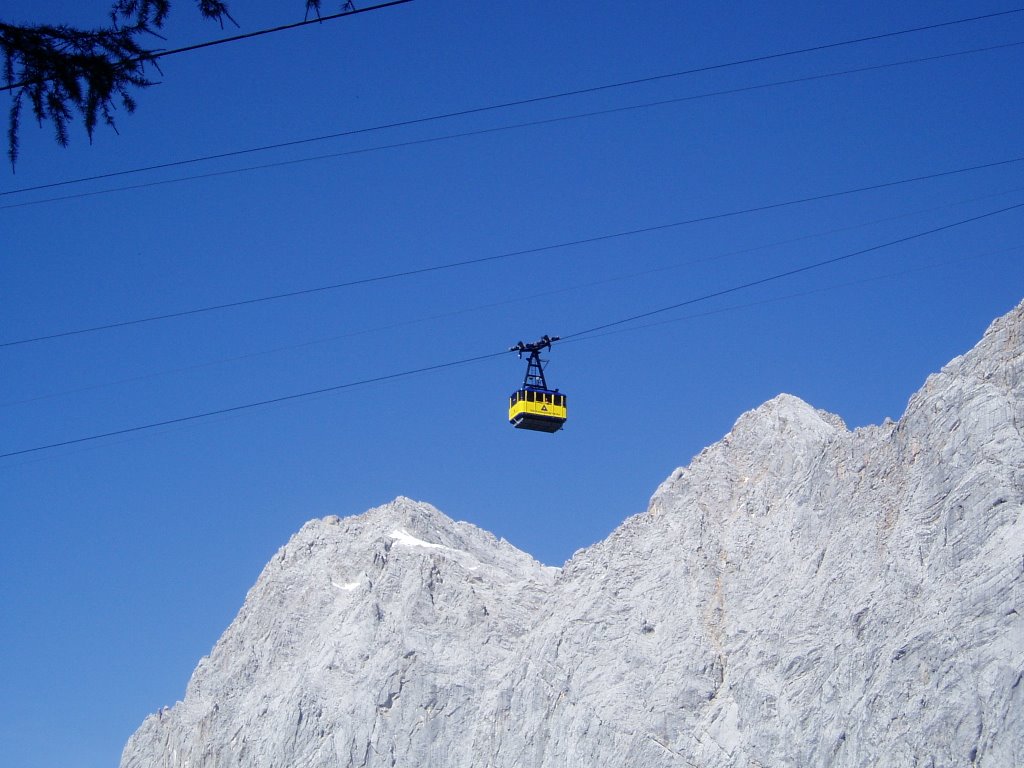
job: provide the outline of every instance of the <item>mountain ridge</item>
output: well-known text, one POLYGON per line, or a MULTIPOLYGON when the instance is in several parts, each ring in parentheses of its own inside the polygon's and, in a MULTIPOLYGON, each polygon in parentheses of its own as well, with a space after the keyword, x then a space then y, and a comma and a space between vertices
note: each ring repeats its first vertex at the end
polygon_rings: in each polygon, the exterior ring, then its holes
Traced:
POLYGON ((671 474, 654 492, 647 511, 629 517, 604 540, 575 553, 560 569, 542 565, 503 540, 404 496, 356 517, 310 520, 269 562, 223 637, 197 667, 182 702, 147 719, 125 747, 121 766, 431 765, 460 766, 660 765, 1007 765, 1024 763, 1024 621, 1024 550, 1024 480, 1023 304, 992 324, 976 346, 929 377, 897 421, 848 431, 841 419, 785 393, 740 416, 729 433, 671 474))

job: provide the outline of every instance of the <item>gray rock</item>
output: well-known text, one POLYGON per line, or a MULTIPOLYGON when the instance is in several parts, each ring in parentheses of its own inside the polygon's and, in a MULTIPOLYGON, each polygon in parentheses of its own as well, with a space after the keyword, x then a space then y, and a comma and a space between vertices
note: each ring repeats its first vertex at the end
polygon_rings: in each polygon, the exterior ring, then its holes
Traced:
POLYGON ((626 520, 608 539, 575 555, 562 569, 548 568, 482 530, 452 521, 428 505, 402 498, 359 516, 310 521, 268 563, 231 626, 194 672, 183 701, 146 719, 124 748, 122 768, 225 766, 527 766, 1024 766, 1024 522, 1020 513, 1024 496, 1024 304, 992 325, 976 348, 929 378, 899 421, 849 432, 841 420, 785 394, 740 417, 729 434, 662 483, 646 512, 626 520))

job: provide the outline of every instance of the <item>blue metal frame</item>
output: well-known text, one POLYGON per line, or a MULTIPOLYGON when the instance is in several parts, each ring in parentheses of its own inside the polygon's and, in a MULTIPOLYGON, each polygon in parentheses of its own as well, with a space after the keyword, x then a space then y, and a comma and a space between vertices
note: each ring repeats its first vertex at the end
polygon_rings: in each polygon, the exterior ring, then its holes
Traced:
POLYGON ((549 349, 552 343, 561 337, 544 335, 539 341, 532 343, 525 343, 520 341, 514 346, 509 348, 509 351, 517 351, 521 360, 524 352, 529 352, 527 367, 522 388, 554 394, 558 390, 550 390, 547 386, 543 368, 547 361, 540 359, 540 352, 544 349, 549 349))

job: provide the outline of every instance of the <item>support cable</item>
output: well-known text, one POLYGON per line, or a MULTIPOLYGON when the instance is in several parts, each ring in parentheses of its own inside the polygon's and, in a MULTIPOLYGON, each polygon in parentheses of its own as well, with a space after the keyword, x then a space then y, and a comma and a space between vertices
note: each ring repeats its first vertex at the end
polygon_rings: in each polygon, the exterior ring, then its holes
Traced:
MULTIPOLYGON (((507 131, 678 103, 824 79, 1017 47, 1024 43, 1018 41, 819 74, 710 92, 664 100, 500 126, 384 145, 230 169, 144 183, 1 206, 0 210, 87 197, 169 184, 367 153, 507 131)), ((184 166, 204 162, 404 127, 626 86, 740 64, 748 62, 744 61, 718 65, 555 94, 338 132, 330 134, 180 160, 9 190, 0 191, 0 197, 184 166)))
MULTIPOLYGON (((500 351, 322 388, 160 421, 8 452, 0 453, 1 459, 157 428, 294 400, 414 375, 503 356, 510 350, 500 351)), ((635 315, 562 336, 564 340, 576 338, 661 313, 813 270, 864 254, 954 228, 1024 207, 1022 202, 910 235, 867 248, 710 293, 665 307, 635 315)))
POLYGON ((1024 250, 1024 244, 988 251, 960 258, 950 259, 932 264, 874 275, 859 279, 824 286, 739 304, 735 304, 676 317, 662 319, 636 326, 605 331, 584 337, 571 339, 565 343, 589 342, 598 338, 637 331, 689 320, 694 320, 728 312, 776 303, 823 293, 907 275, 993 256, 1024 250))
POLYGON ((939 178, 1017 163, 1024 161, 1024 155, 998 161, 828 193, 713 214, 689 219, 627 230, 498 254, 436 265, 253 298, 132 319, 49 334, 0 342, 0 348, 11 347, 159 321, 296 297, 451 269, 576 246, 718 220, 736 216, 773 210, 785 207, 939 178))
POLYGON ((681 302, 566 335, 561 338, 565 340, 582 336, 676 309, 789 277, 892 246, 913 240, 1024 207, 1024 202, 1009 206, 877 245, 821 261, 714 292, 681 302))
MULTIPOLYGON (((487 303, 350 331, 343 333, 188 365, 85 386, 70 390, 57 391, 20 400, 0 402, 0 408, 22 405, 114 386, 148 380, 163 376, 190 372, 228 363, 232 363, 310 347, 364 335, 496 308, 665 272, 723 259, 860 229, 877 224, 896 221, 926 213, 934 213, 967 204, 1024 192, 1024 188, 1018 187, 1000 192, 907 212, 855 224, 812 233, 671 264, 612 276, 487 303)), ((990 251, 970 258, 979 258, 1023 248, 1018 246, 1004 251, 990 251)), ((890 273, 881 277, 905 274, 906 270, 898 273, 890 273)), ((854 285, 865 281, 859 281, 842 285, 854 285)), ((675 322, 675 319, 655 323, 675 322)))
POLYGON ((289 401, 395 379, 470 363, 505 355, 507 350, 501 351, 400 372, 354 381, 310 391, 282 396, 269 399, 141 425, 59 442, 47 445, 0 454, 0 459, 60 447, 181 423, 289 401))
MULTIPOLYGON (((118 62, 118 66, 129 63, 150 62, 170 56, 275 33, 355 15, 413 2, 413 0, 391 0, 379 4, 362 8, 351 7, 347 10, 337 13, 297 22, 217 39, 168 50, 157 50, 148 52, 144 55, 118 62)), ((26 80, 16 83, 0 86, 0 92, 8 91, 23 87, 38 80, 26 80)), ((964 22, 946 22, 942 26, 964 22)), ((962 21, 972 21, 976 19, 966 19, 962 21)), ((1005 11, 1000 14, 1013 12, 1005 11)))

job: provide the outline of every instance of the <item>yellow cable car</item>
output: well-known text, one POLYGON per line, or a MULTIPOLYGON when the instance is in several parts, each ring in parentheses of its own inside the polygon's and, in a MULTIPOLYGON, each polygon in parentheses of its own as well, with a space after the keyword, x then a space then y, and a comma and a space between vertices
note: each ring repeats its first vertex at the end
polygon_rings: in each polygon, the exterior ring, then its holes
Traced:
POLYGON ((552 433, 561 429, 567 418, 566 395, 548 388, 544 375, 543 366, 544 362, 540 358, 540 351, 550 347, 552 342, 560 338, 545 335, 540 341, 526 345, 521 341, 509 351, 518 351, 520 359, 524 351, 529 353, 527 369, 522 388, 512 393, 509 402, 509 422, 516 428, 552 433))

